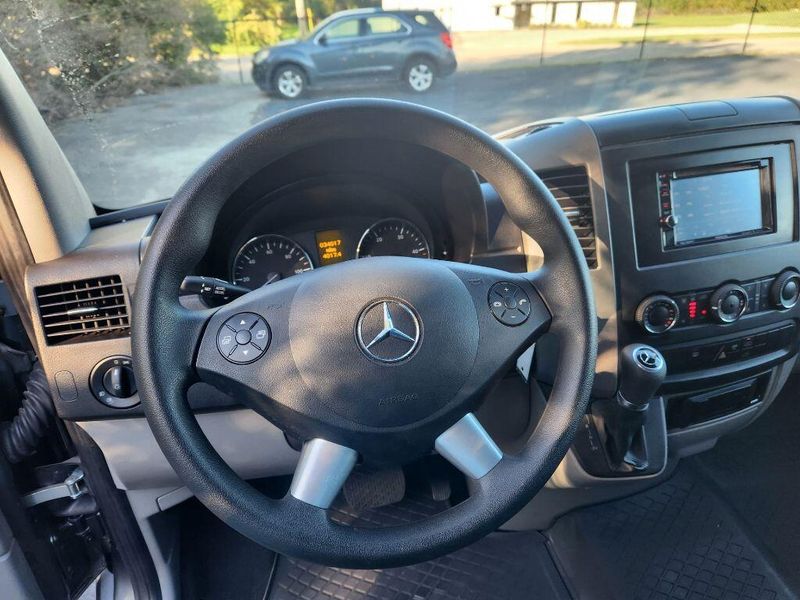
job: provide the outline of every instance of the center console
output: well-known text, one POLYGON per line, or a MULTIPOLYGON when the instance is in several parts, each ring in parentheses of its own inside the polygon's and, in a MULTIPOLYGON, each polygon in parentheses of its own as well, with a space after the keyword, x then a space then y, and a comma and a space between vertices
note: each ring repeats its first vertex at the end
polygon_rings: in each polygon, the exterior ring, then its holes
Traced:
MULTIPOLYGON (((761 98, 672 106, 592 116, 533 131, 542 153, 570 145, 563 137, 572 137, 571 149, 560 157, 566 164, 581 160, 600 190, 593 188, 592 204, 597 248, 609 250, 591 274, 597 300, 600 331, 598 378, 606 385, 611 379, 605 369, 613 365, 614 385, 595 386, 593 405, 572 449, 584 475, 574 468, 563 478, 576 482, 659 476, 671 457, 684 456, 712 446, 720 436, 745 425, 762 413, 782 388, 797 358, 800 311, 800 231, 798 227, 798 149, 800 145, 800 106, 786 98, 761 98), (625 352, 649 346, 663 358, 667 373, 652 397, 620 403, 618 391, 626 389, 625 352), (648 405, 640 434, 631 438, 630 423, 636 419, 630 402, 648 405), (586 128, 592 132, 595 154, 587 150, 586 128), (629 456, 621 461, 620 439, 629 456), (613 290, 613 307, 605 290, 613 290)), ((513 147, 539 169, 565 166, 544 162, 530 141, 520 140, 513 147)))
MULTIPOLYGON (((719 434, 751 421, 773 398, 794 363, 798 340, 797 321, 800 316, 800 240, 798 236, 797 123, 757 123, 770 118, 769 107, 785 101, 770 100, 759 107, 758 101, 745 101, 741 107, 720 103, 720 117, 711 116, 692 123, 677 106, 660 116, 662 120, 684 119, 688 134, 610 147, 602 150, 611 218, 620 316, 619 344, 648 343, 663 353, 668 373, 660 390, 665 406, 665 425, 672 454, 688 453, 714 443, 719 434)), ((796 106, 781 106, 796 113, 796 106)))
MULTIPOLYGON (((634 231, 634 244, 638 272, 649 268, 661 272, 665 284, 640 300, 632 316, 646 338, 657 336, 666 341, 671 331, 704 336, 701 344, 695 341, 672 344, 660 343, 673 375, 705 370, 764 357, 791 347, 796 332, 792 321, 777 324, 797 305, 800 294, 800 276, 792 261, 767 261, 757 277, 744 276, 735 266, 740 256, 757 249, 784 248, 776 253, 788 259, 796 242, 797 204, 794 155, 795 149, 791 140, 644 158, 628 162, 629 195, 634 231), (771 327, 725 337, 723 327, 757 316, 777 323, 771 327), (697 289, 675 288, 675 284, 688 270, 708 272, 708 283, 697 289), (721 281, 714 269, 731 274, 729 279, 721 281), (768 273, 770 266, 779 272, 768 273)), ((675 142, 659 145, 668 150, 675 142)), ((746 134, 736 139, 747 144, 746 134)))

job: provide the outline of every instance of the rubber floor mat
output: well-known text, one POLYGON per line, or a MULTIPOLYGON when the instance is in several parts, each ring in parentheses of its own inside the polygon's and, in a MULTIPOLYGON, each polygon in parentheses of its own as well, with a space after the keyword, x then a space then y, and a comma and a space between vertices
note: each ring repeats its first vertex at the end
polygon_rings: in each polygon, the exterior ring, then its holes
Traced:
MULTIPOLYGON (((406 567, 381 570, 357 570, 326 567, 282 556, 279 560, 270 589, 269 600, 491 600, 570 599, 547 548, 545 539, 540 533, 495 533, 465 548, 438 559, 406 567)), ((359 514, 340 509, 331 516, 337 521, 361 527, 392 526, 419 519, 445 508, 444 504, 413 497, 397 504, 359 514)))
POLYGON ((559 519, 547 534, 554 555, 574 596, 581 600, 601 599, 654 600, 678 599, 685 600, 778 600, 795 598, 773 568, 765 554, 748 536, 732 510, 689 468, 681 466, 671 479, 645 492, 620 500, 575 511, 559 519))
POLYGON ((723 493, 739 516, 754 534, 774 554, 776 566, 796 594, 800 592, 800 513, 797 508, 800 497, 800 471, 797 458, 800 454, 800 411, 798 407, 798 393, 800 378, 793 376, 770 408, 751 425, 736 434, 721 439, 714 448, 691 459, 701 473, 707 476, 723 493))
POLYGON ((569 599, 568 594, 547 550, 543 538, 537 533, 495 533, 472 545, 441 558, 409 567, 381 570, 352 570, 326 567, 280 556, 269 598, 273 600, 364 600, 489 600, 569 599))

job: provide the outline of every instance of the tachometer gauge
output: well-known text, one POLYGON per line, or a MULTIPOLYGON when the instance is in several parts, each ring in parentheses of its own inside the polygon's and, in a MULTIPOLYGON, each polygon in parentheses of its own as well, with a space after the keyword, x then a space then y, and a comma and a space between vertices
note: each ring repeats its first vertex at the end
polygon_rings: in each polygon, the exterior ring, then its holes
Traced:
POLYGON ((430 258, 430 248, 428 242, 418 228, 406 219, 392 218, 379 221, 367 229, 362 236, 357 249, 357 258, 363 258, 373 256, 402 256, 430 258))
POLYGON ((254 238, 244 244, 235 257, 232 268, 232 280, 235 284, 254 289, 306 271, 313 270, 313 265, 307 252, 298 244, 292 240, 283 236, 273 234, 269 234, 254 238))

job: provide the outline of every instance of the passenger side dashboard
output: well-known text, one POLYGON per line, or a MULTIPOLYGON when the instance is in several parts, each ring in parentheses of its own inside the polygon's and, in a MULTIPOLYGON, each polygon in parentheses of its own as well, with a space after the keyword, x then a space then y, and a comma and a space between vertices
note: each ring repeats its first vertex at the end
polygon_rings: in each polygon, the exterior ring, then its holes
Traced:
MULTIPOLYGON (((649 443, 667 449, 672 456, 690 454, 712 446, 720 435, 747 424, 765 409, 777 394, 796 360, 800 242, 798 235, 798 151, 800 111, 794 102, 780 97, 722 102, 711 102, 598 115, 535 127, 509 141, 509 146, 537 171, 583 164, 590 175, 599 264, 592 272, 601 337, 594 397, 609 398, 616 392, 616 354, 628 344, 648 344, 660 349, 666 358, 668 375, 661 389, 664 404, 663 415, 654 410, 648 419, 661 422, 651 430, 649 443)), ((598 446, 603 419, 590 415, 573 448, 573 481, 613 476, 598 446)), ((556 367, 536 352, 538 380, 551 381, 556 367)), ((655 475, 665 469, 667 452, 657 452, 666 458, 633 475, 640 478, 655 475)))

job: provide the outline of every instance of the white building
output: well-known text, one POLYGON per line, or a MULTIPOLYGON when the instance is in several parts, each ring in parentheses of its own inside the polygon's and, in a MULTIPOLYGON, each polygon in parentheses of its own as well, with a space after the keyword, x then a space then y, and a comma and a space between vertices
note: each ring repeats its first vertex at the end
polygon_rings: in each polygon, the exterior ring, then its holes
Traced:
POLYGON ((514 17, 516 8, 511 1, 487 0, 382 0, 383 9, 416 9, 433 11, 451 31, 475 31, 508 30, 514 28, 514 17))
POLYGON ((597 26, 620 27, 626 28, 634 25, 637 2, 633 0, 554 0, 550 1, 540 0, 517 0, 513 3, 517 8, 516 14, 518 26, 551 24, 561 26, 575 26, 582 24, 597 26), (526 24, 526 12, 530 17, 526 24))
POLYGON ((577 26, 583 24, 599 26, 633 27, 637 4, 635 0, 382 0, 383 9, 409 9, 432 10, 453 31, 478 31, 509 30, 515 28, 523 28, 533 25, 577 26))

